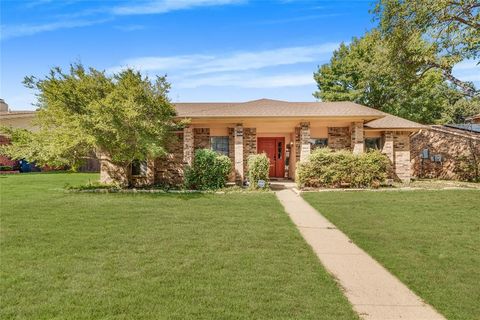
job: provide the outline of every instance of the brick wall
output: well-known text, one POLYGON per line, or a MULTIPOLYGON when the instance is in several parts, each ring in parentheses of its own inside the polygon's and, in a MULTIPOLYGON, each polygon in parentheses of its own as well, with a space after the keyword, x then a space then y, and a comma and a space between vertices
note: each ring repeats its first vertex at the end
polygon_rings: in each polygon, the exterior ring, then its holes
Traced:
POLYGON ((243 144, 243 148, 244 170, 244 175, 248 174, 247 173, 248 168, 247 164, 248 160, 248 157, 257 153, 257 139, 256 128, 244 128, 243 144))
POLYGON ((400 180, 405 181, 410 181, 412 169, 411 171, 410 146, 410 132, 393 132, 393 138, 394 160, 394 170, 396 175, 400 180))
POLYGON ((476 156, 480 160, 480 134, 476 134, 464 132, 439 126, 436 126, 429 129, 424 129, 417 133, 411 137, 411 147, 413 167, 413 174, 418 177, 450 179, 459 179, 458 169, 461 164, 463 158, 472 159, 472 154, 476 156), (421 160, 420 155, 423 149, 429 149, 429 158, 421 160), (430 158, 435 155, 441 155, 441 162, 436 162, 430 158))
POLYGON ((100 183, 110 184, 115 183, 124 186, 128 186, 130 183, 130 173, 128 167, 122 167, 115 164, 111 162, 111 157, 104 153, 99 153, 98 157, 100 162, 100 183))
POLYGON ((350 144, 355 154, 362 153, 364 152, 364 127, 363 122, 353 122, 351 126, 351 142, 350 144))
POLYGON ((296 163, 298 163, 300 162, 301 140, 301 129, 300 127, 296 127, 295 130, 295 155, 296 163))
POLYGON ((229 176, 229 181, 231 182, 235 182, 236 178, 234 164, 235 159, 233 158, 235 157, 234 146, 235 142, 234 137, 234 128, 228 128, 229 144, 229 157, 232 163, 232 168, 231 172, 229 176))
POLYGON ((310 137, 310 123, 308 122, 302 122, 300 125, 300 161, 302 161, 306 160, 309 156, 311 152, 310 137))
POLYGON ((184 133, 177 133, 175 136, 175 140, 171 142, 168 148, 168 152, 169 152, 166 156, 155 159, 154 168, 155 174, 154 179, 156 184, 163 184, 169 186, 177 186, 183 184, 184 170, 184 158, 183 141, 184 133))
POLYGON ((329 127, 328 130, 328 146, 332 149, 334 150, 349 149, 351 148, 351 140, 352 138, 350 132, 350 128, 348 127, 329 127))
POLYGON ((194 148, 195 150, 200 149, 208 149, 211 147, 210 136, 210 129, 208 128, 194 128, 194 148))

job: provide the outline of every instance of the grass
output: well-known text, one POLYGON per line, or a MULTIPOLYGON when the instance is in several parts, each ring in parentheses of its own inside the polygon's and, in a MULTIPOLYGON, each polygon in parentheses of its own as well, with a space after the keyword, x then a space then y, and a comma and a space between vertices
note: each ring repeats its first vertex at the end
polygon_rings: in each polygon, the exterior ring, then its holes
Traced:
POLYGON ((304 198, 351 238, 357 244, 370 254, 427 302, 432 305, 449 319, 480 319, 480 192, 475 190, 444 190, 422 191, 360 192, 333 192, 305 193, 304 198))
POLYGON ((98 177, 90 174, 20 174, 0 177, 1 199, 1 284, 1 319, 282 319, 357 319, 350 306, 329 274, 323 269, 315 255, 303 240, 272 194, 92 194, 64 192, 63 187, 66 183, 81 185, 98 177))

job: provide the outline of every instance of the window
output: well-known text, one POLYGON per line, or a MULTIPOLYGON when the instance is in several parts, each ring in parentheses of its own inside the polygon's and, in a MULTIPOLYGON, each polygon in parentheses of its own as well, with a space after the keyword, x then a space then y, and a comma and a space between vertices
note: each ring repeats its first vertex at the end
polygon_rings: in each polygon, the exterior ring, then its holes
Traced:
POLYGON ((229 137, 227 136, 218 136, 216 137, 211 137, 211 149, 223 155, 229 156, 229 137))
POLYGON ((313 150, 319 148, 328 147, 328 139, 326 138, 310 138, 309 141, 311 146, 311 150, 313 150))
POLYGON ((373 138, 366 138, 365 141, 365 147, 367 151, 370 150, 380 150, 381 148, 381 139, 380 137, 377 137, 373 138))
POLYGON ((146 176, 147 174, 147 161, 134 160, 132 163, 131 168, 131 172, 132 176, 146 176))

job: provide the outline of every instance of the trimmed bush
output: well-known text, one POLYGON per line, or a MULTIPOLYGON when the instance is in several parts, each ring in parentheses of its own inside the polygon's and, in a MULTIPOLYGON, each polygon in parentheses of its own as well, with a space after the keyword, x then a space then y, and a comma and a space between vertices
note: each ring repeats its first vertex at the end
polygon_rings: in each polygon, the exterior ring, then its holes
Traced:
POLYGON ((353 187, 357 188, 374 187, 379 187, 387 178, 390 167, 389 159, 378 151, 372 151, 360 154, 354 154, 350 151, 345 150, 339 151, 333 151, 327 148, 321 148, 313 151, 307 160, 298 164, 296 171, 296 178, 297 184, 301 187, 335 187, 353 187))
POLYGON ((265 153, 260 154, 252 155, 248 156, 248 169, 247 178, 249 183, 249 187, 255 189, 259 188, 258 183, 259 180, 263 180, 267 183, 265 187, 268 187, 270 162, 269 159, 265 153))
POLYGON ((13 169, 13 167, 12 166, 2 165, 0 167, 0 171, 12 171, 13 169))
POLYGON ((228 176, 232 168, 232 164, 230 159, 227 156, 221 155, 209 149, 198 149, 195 153, 194 161, 192 166, 185 169, 185 185, 187 189, 208 190, 213 190, 223 188, 228 180, 228 176))

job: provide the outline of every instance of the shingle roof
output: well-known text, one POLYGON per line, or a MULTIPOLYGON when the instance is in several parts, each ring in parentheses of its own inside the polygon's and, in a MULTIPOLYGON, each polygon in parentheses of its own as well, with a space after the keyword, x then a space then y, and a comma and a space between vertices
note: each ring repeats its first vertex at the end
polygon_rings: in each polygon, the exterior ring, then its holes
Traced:
MULTIPOLYGON (((351 102, 292 102, 268 99, 261 99, 246 102, 178 103, 174 103, 178 117, 187 118, 220 118, 243 117, 308 117, 362 117, 365 119, 374 119, 365 123, 365 127, 373 129, 418 129, 425 128, 425 126, 375 109, 351 102)), ((8 112, 0 112, 0 118, 29 117, 34 115, 36 111, 12 111, 8 112)))
POLYGON ((0 112, 0 119, 18 118, 29 117, 34 117, 36 113, 36 111, 10 111, 6 112, 0 112))
POLYGON ((480 119, 480 113, 475 115, 474 115, 468 118, 467 119, 467 120, 480 119))
POLYGON ((460 130, 473 132, 478 133, 480 133, 480 124, 447 124, 444 126, 460 130))
POLYGON ((384 117, 370 121, 365 123, 365 127, 373 129, 419 129, 426 128, 426 126, 406 119, 382 112, 384 117))
POLYGON ((384 113, 372 108, 361 105, 351 102, 291 102, 267 99, 262 99, 239 103, 225 102, 227 103, 174 103, 179 118, 180 117, 198 118, 201 117, 215 118, 236 117, 363 117, 373 119, 383 117, 384 113))

